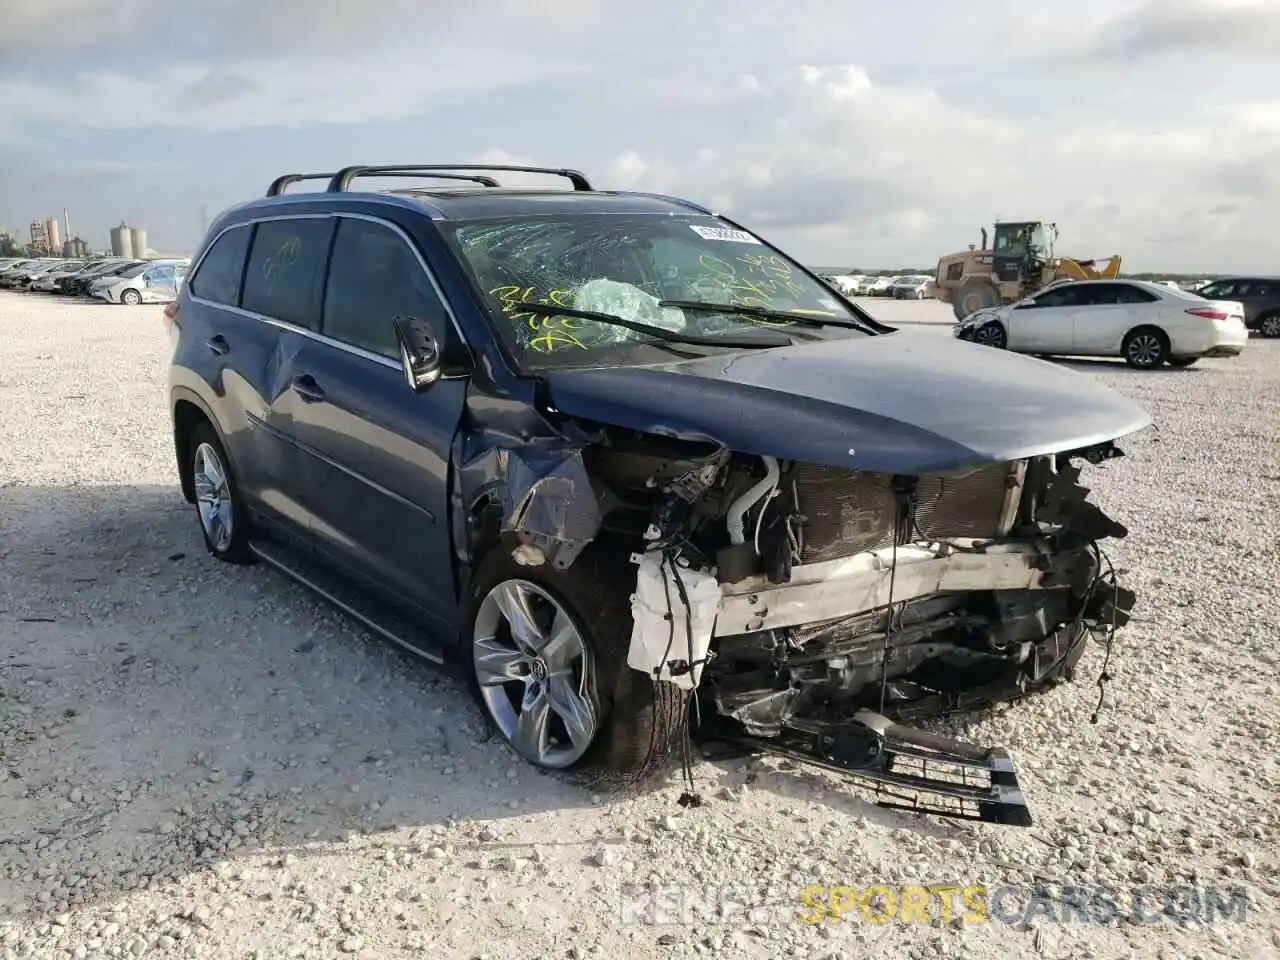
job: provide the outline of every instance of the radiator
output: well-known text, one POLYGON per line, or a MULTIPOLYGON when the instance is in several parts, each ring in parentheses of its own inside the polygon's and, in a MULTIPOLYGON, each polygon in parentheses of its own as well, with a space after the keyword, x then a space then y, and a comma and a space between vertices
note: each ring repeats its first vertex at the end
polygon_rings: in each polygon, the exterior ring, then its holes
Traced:
MULTIPOLYGON (((791 474, 802 515, 806 517, 801 563, 815 563, 892 545, 894 536, 895 504, 890 476, 797 463, 791 474)), ((916 534, 910 539, 990 538, 1006 535, 1014 522, 1025 472, 1025 461, 989 465, 964 474, 922 476, 917 489, 916 534)))

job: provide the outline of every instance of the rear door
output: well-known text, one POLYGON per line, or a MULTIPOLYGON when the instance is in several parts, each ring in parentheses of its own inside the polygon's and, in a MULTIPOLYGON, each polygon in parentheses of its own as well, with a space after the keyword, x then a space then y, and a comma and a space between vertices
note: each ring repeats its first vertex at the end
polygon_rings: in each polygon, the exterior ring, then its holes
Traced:
POLYGON ((422 393, 413 392, 406 382, 392 323, 397 316, 412 316, 429 323, 442 346, 459 338, 439 289, 414 243, 397 224, 371 217, 340 214, 329 267, 318 336, 306 337, 289 359, 292 393, 280 398, 303 456, 298 495, 307 512, 314 542, 326 560, 420 612, 441 620, 451 619, 456 608, 448 501, 450 449, 462 415, 468 380, 444 377, 422 393))
POLYGON ((141 292, 144 302, 166 302, 174 298, 176 294, 176 272, 173 264, 162 264, 149 269, 141 275, 141 292))
POLYGON ((251 373, 239 364, 236 369, 247 374, 253 385, 246 388, 256 406, 248 416, 261 499, 267 510, 284 523, 288 533, 310 538, 312 493, 307 489, 306 460, 301 449, 294 414, 298 406, 294 362, 318 331, 325 269, 335 225, 332 216, 321 214, 270 218, 256 224, 244 273, 241 308, 257 321, 266 352, 255 358, 251 373))
POLYGON ((1273 281, 1262 279, 1250 279, 1237 284, 1237 295, 1233 298, 1242 303, 1244 308, 1246 325, 1253 323, 1265 308, 1273 304, 1280 292, 1280 285, 1273 281))
POLYGON ((1159 324, 1160 300, 1158 296, 1133 284, 1121 282, 1091 283, 1081 291, 1084 295, 1078 305, 1072 309, 1073 343, 1072 352, 1079 355, 1112 356, 1118 355, 1125 333, 1143 323, 1159 324))

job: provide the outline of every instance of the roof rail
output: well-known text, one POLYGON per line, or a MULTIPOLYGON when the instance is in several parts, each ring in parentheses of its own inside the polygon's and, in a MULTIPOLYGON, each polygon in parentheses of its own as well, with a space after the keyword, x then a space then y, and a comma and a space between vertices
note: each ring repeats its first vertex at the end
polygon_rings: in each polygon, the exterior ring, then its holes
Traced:
POLYGON ((566 178, 571 182, 575 191, 592 191, 593 187, 582 172, 570 169, 558 169, 529 166, 480 164, 443 164, 439 165, 410 165, 352 166, 344 168, 332 176, 326 192, 346 192, 352 180, 359 176, 392 175, 407 175, 413 173, 431 171, 497 171, 539 173, 566 178))
MULTIPOLYGON (((429 178, 467 181, 477 183, 486 187, 497 187, 501 185, 494 178, 481 175, 468 175, 448 173, 430 173, 414 171, 410 168, 396 169, 379 169, 379 175, 414 176, 429 178)), ((276 179, 268 188, 267 197, 282 195, 288 187, 300 181, 321 179, 331 181, 336 174, 331 172, 311 174, 286 174, 276 179)))
POLYGON ((320 173, 306 174, 294 173, 280 176, 271 183, 266 194, 269 197, 282 195, 288 187, 295 183, 306 180, 316 180, 321 179, 330 180, 335 175, 331 173, 320 173))
POLYGON ((381 176, 398 176, 473 182, 489 188, 495 188, 500 186, 499 182, 494 178, 478 174, 434 173, 414 170, 410 168, 401 168, 399 169, 379 169, 376 175, 381 176))

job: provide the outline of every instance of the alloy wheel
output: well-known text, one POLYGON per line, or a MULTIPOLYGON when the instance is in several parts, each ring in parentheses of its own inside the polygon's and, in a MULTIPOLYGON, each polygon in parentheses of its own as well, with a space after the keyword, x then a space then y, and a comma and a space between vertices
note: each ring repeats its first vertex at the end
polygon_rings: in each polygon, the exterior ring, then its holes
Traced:
POLYGON ((1127 349, 1127 358, 1137 367, 1153 367, 1162 361, 1163 347, 1158 337, 1152 333, 1140 333, 1131 339, 1127 349))
POLYGON ((566 768, 586 755, 599 729, 599 706, 591 653, 575 620, 545 588, 529 581, 509 578, 489 590, 478 608, 473 627, 473 662, 482 702, 505 738, 525 760, 543 767, 566 768))
POLYGON ((1002 329, 997 323, 987 323, 980 327, 974 334, 974 342, 983 345, 1003 349, 1005 337, 1002 329))
POLYGON ((233 534, 233 501, 226 470, 216 450, 209 443, 201 443, 196 449, 193 460, 193 480, 201 526, 210 543, 218 553, 225 553, 231 546, 233 534))
POLYGON ((1280 337, 1280 315, 1274 315, 1264 318, 1261 324, 1261 331, 1264 336, 1271 338, 1280 337))

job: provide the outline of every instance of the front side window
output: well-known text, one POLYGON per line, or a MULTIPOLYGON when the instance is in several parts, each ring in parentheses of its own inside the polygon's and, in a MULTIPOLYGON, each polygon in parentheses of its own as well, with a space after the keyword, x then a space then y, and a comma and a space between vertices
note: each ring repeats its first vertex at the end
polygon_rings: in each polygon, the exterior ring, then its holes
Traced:
MULTIPOLYGON (((834 296, 831 288, 751 235, 713 217, 675 215, 581 214, 520 216, 461 222, 445 233, 485 299, 499 335, 523 368, 667 361, 673 352, 652 335, 602 321, 530 311, 530 303, 601 313, 679 334, 703 337, 732 336, 766 327, 800 339, 849 336, 862 318, 834 296), (836 326, 805 326, 794 317, 759 315, 768 312, 824 319, 836 326), (725 308, 720 310, 659 305, 664 301, 688 301, 725 308), (734 308, 753 310, 756 315, 734 312, 734 308)), ((720 346, 688 347, 696 355, 720 346)))
POLYGON ((256 228, 245 272, 241 304, 245 310, 308 329, 317 329, 318 323, 320 281, 323 276, 334 224, 330 218, 284 218, 260 222, 256 228))
POLYGON ((1077 306, 1083 301, 1081 288, 1071 284, 1063 284, 1034 297, 1035 306, 1043 308, 1077 306))
POLYGON ((201 261, 189 285, 191 294, 202 299, 228 306, 239 305, 240 287, 251 230, 249 226, 236 226, 220 235, 201 261))
POLYGON ((340 218, 334 245, 326 291, 321 331, 327 336, 386 357, 399 358, 400 351, 392 323, 397 316, 411 317, 427 323, 438 337, 444 336, 446 319, 444 308, 420 262, 403 238, 392 228, 383 224, 352 218, 340 218))

